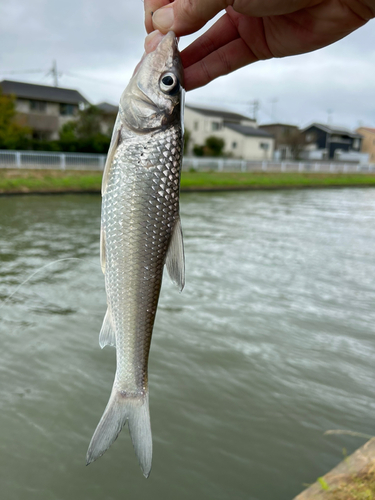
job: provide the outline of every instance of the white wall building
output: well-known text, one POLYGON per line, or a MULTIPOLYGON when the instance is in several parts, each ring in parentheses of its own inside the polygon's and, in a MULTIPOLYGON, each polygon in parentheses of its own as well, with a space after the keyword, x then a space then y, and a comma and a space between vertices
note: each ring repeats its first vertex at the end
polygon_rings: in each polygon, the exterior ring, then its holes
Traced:
POLYGON ((240 114, 219 110, 186 105, 184 121, 185 127, 191 134, 188 150, 187 154, 192 154, 193 145, 203 145, 208 137, 213 136, 223 139, 225 143, 224 152, 230 154, 234 157, 249 160, 270 160, 273 158, 274 142, 273 136, 269 133, 258 128, 255 120, 240 114))

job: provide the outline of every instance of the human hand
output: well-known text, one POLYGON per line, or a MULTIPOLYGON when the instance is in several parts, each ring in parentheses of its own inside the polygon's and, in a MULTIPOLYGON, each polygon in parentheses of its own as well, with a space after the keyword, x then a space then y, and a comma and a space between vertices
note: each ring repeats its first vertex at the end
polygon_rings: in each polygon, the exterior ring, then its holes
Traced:
MULTIPOLYGON (((173 30, 177 36, 192 34, 201 28, 224 8, 226 12, 211 28, 180 53, 185 70, 185 82, 186 90, 190 90, 203 86, 218 77, 232 72, 241 67, 260 60, 306 53, 326 46, 346 36, 375 16, 375 0, 173 0, 144 0, 145 8, 145 24, 148 34, 157 29, 163 33, 173 30)), ((152 50, 158 35, 145 40, 146 51, 152 50)))

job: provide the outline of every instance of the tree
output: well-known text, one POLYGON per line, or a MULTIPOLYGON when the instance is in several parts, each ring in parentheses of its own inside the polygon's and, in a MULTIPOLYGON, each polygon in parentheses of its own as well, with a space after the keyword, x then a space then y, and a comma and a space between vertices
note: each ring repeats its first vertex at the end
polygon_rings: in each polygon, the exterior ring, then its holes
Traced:
POLYGON ((23 144, 27 143, 31 132, 29 128, 18 123, 16 120, 15 97, 4 95, 0 88, 0 149, 13 149, 22 148, 23 144))
POLYGON ((91 105, 86 108, 79 111, 78 120, 68 122, 60 129, 60 143, 61 149, 70 152, 82 152, 105 153, 109 150, 110 136, 102 133, 101 125, 102 119, 102 112, 95 106, 91 105))
POLYGON ((211 136, 206 139, 205 144, 205 145, 207 149, 207 154, 204 155, 207 156, 212 156, 216 157, 219 156, 223 156, 223 150, 225 146, 225 141, 221 138, 219 138, 215 136, 211 136))
POLYGON ((191 133, 189 129, 185 128, 184 133, 184 154, 188 154, 189 145, 191 137, 191 133))
POLYGON ((209 136, 205 141, 205 145, 194 145, 193 150, 194 155, 197 156, 215 157, 224 156, 224 152, 225 142, 222 138, 219 138, 215 136, 209 136))

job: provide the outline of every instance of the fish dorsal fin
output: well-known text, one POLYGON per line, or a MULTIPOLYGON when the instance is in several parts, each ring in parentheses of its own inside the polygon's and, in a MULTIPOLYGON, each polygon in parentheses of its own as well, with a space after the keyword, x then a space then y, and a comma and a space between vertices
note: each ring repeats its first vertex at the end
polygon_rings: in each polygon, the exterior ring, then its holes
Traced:
POLYGON ((100 261, 101 267, 103 274, 105 274, 106 262, 106 256, 105 237, 105 232, 103 226, 101 226, 100 235, 100 261))
POLYGON ((185 263, 184 252, 183 237, 180 218, 179 215, 175 223, 172 234, 171 239, 166 257, 166 266, 170 277, 173 283, 177 285, 182 292, 185 284, 185 263))
POLYGON ((118 113, 114 127, 110 144, 103 173, 102 182, 102 186, 101 191, 102 197, 105 193, 107 188, 109 174, 111 165, 112 165, 116 150, 118 145, 120 141, 121 133, 121 124, 120 113, 118 113))
POLYGON ((101 330, 99 336, 99 343, 101 348, 103 348, 107 345, 116 346, 116 342, 115 333, 113 326, 111 312, 110 308, 108 307, 104 318, 101 330))

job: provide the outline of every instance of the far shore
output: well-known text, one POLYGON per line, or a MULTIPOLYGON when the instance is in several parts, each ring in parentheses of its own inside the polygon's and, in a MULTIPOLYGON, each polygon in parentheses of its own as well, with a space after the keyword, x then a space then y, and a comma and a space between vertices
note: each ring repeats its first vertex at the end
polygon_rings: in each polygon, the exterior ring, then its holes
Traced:
MULTIPOLYGON (((351 173, 332 173, 266 172, 246 172, 242 173, 218 172, 187 172, 183 171, 181 179, 181 192, 194 192, 254 190, 294 189, 313 188, 371 187, 375 187, 375 174, 351 173)), ((23 194, 95 193, 100 193, 101 186, 102 172, 96 171, 71 171, 32 169, 0 169, 0 195, 23 194)))

